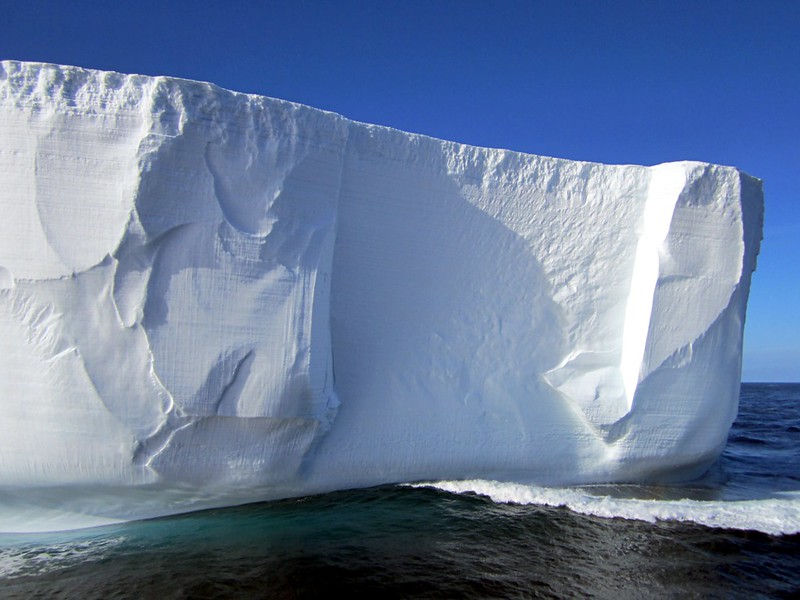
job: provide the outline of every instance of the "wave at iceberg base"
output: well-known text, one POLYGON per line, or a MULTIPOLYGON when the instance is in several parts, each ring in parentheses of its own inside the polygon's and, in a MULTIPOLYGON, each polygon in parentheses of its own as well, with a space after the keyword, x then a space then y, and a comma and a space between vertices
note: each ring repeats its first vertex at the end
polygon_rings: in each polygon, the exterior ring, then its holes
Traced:
POLYGON ((685 161, 649 167, 591 164, 468 146, 347 120, 341 116, 278 100, 229 92, 204 83, 8 61, 0 69, 0 388, 0 411, 7 434, 0 438, 0 530, 61 529, 332 490, 405 481, 482 478, 556 485, 685 479, 701 473, 719 455, 736 412, 746 300, 760 242, 763 206, 760 182, 732 168, 685 161))
POLYGON ((427 484, 414 484, 414 487, 429 487, 453 493, 473 493, 485 496, 498 503, 565 507, 577 513, 606 518, 619 518, 652 522, 661 521, 687 521, 710 527, 747 530, 754 530, 773 535, 795 534, 800 532, 800 492, 782 492, 773 498, 745 500, 699 500, 688 498, 672 500, 643 499, 604 494, 599 490, 567 488, 546 488, 537 486, 489 481, 474 480, 470 481, 443 481, 427 484))

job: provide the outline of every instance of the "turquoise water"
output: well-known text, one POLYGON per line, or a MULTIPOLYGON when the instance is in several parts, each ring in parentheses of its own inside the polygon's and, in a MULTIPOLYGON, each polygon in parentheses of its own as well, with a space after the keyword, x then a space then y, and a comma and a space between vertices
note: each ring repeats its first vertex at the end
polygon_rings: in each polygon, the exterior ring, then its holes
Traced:
POLYGON ((342 592, 351 597, 640 597, 644 595, 729 598, 790 597, 800 589, 800 501, 795 494, 800 488, 800 385, 745 385, 742 389, 741 411, 721 461, 704 480, 677 487, 608 486, 555 491, 480 482, 467 486, 480 492, 451 493, 443 483, 428 487, 391 486, 239 507, 69 533, 0 537, 0 595, 4 598, 303 598, 342 592))

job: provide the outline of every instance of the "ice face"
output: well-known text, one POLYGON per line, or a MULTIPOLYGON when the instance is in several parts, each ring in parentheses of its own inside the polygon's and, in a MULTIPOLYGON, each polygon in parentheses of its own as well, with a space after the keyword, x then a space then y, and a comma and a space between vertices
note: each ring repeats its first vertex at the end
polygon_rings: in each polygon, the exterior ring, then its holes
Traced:
POLYGON ((204 83, 99 72, 60 66, 4 62, 0 71, 0 408, 5 432, 0 438, 0 530, 58 529, 385 482, 475 478, 555 484, 682 478, 699 473, 718 455, 736 412, 745 306, 760 240, 763 205, 760 183, 732 168, 687 162, 648 167, 599 165, 472 147, 364 124, 289 102, 234 93, 204 83))

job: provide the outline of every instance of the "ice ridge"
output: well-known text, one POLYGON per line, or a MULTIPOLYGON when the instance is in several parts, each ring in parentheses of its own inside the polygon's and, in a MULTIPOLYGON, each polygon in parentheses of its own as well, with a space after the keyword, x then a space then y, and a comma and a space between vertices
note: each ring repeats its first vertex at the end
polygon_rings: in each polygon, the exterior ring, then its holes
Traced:
POLYGON ((6 434, 0 438, 0 530, 60 529, 389 482, 477 478, 550 485, 680 479, 701 473, 718 456, 736 412, 746 303, 761 238, 763 198, 759 181, 731 168, 686 161, 650 167, 585 163, 469 146, 362 123, 285 101, 227 91, 202 82, 93 71, 74 67, 6 61, 0 67, 0 405, 6 434))

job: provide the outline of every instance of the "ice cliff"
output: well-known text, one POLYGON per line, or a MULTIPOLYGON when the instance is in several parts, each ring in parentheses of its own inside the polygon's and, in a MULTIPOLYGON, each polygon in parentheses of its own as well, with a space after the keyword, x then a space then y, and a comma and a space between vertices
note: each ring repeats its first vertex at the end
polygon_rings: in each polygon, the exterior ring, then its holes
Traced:
POLYGON ((680 479, 702 473, 720 452, 737 409, 745 304, 761 238, 763 204, 760 182, 732 168, 687 161, 647 167, 584 163, 463 145, 358 122, 290 102, 226 91, 206 83, 7 61, 0 71, 0 530, 59 529, 358 486, 433 479, 481 478, 549 484, 680 479))

